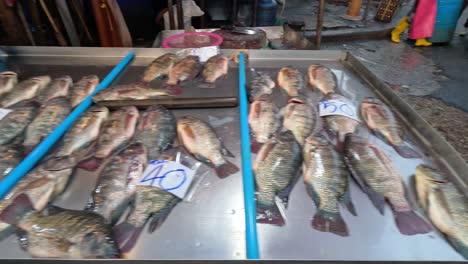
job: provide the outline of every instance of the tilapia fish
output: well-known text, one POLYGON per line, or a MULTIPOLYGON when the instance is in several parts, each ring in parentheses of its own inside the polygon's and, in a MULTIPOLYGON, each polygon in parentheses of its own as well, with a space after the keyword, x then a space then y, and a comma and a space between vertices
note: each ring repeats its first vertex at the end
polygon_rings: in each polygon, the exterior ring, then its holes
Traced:
POLYGON ((0 105, 3 107, 9 107, 13 105, 22 101, 28 100, 33 98, 49 84, 52 79, 48 76, 39 76, 37 77, 33 77, 24 81, 23 81, 16 85, 12 91, 5 95, 5 97, 1 100, 0 105))
POLYGON ((37 106, 32 105, 28 106, 21 106, 10 108, 11 112, 0 121, 0 144, 3 145, 9 143, 22 134, 26 128, 32 121, 36 116, 39 110, 37 106))
POLYGON ((257 153, 262 144, 266 143, 274 134, 278 130, 280 126, 280 121, 278 116, 278 112, 277 108, 270 98, 263 97, 259 99, 254 101, 250 106, 249 117, 248 119, 250 127, 253 133, 253 138, 254 140, 251 145, 251 150, 253 153, 257 153))
POLYGON ((292 97, 289 101, 286 107, 284 115, 283 124, 283 129, 291 130, 299 144, 302 145, 304 144, 306 138, 313 133, 317 129, 318 125, 318 115, 316 111, 312 106, 308 104, 306 98, 300 97, 292 97))
POLYGON ((17 75, 15 72, 7 71, 3 72, 0 72, 0 95, 6 94, 7 93, 11 91, 17 83, 18 80, 17 75))
POLYGON ((113 153, 128 144, 134 135, 139 116, 139 113, 136 107, 132 106, 122 107, 115 111, 111 112, 110 116, 103 125, 96 144, 94 157, 81 163, 79 168, 92 171, 96 170, 100 165, 102 160, 108 157, 113 153))
POLYGON ((87 209, 96 213, 102 216, 110 223, 115 223, 124 211, 125 207, 129 204, 135 193, 136 189, 136 185, 140 179, 148 162, 146 149, 144 145, 140 143, 136 143, 124 149, 117 155, 113 156, 100 173, 96 187, 92 194, 91 200, 87 207, 87 209))
MULTIPOLYGON (((345 116, 337 115, 332 115, 328 116, 324 116, 322 117, 324 121, 326 127, 333 132, 336 139, 337 150, 343 150, 343 145, 346 134, 350 133, 354 133, 359 124, 359 122, 351 118, 345 116)), ((343 102, 347 102, 352 105, 351 101, 345 97, 337 94, 328 94, 326 98, 329 100, 339 100, 343 102)))
POLYGON ((155 79, 167 76, 174 65, 177 59, 176 55, 171 53, 167 53, 157 58, 149 64, 145 70, 141 80, 144 83, 148 83, 155 79))
POLYGON ((106 224, 104 218, 94 213, 90 212, 70 210, 52 206, 48 207, 47 214, 35 212, 29 203, 29 199, 25 195, 21 195, 15 199, 15 202, 0 214, 0 220, 13 225, 20 230, 20 240, 23 247, 30 254, 34 257, 47 258, 117 258, 121 256, 117 245, 115 242, 111 227, 106 224))
MULTIPOLYGON (((73 172, 73 169, 69 169, 58 171, 47 171, 41 165, 35 169, 27 174, 0 202, 0 213, 5 210, 9 206, 14 203, 15 199, 22 194, 27 196, 30 201, 31 206, 38 211, 44 210, 45 206, 63 192, 73 172)), ((11 228, 9 224, 0 220, 0 238, 4 234, 8 234, 11 228)))
POLYGON ((361 104, 361 116, 368 128, 387 142, 392 145, 395 150, 403 157, 408 158, 419 158, 422 156, 414 150, 407 146, 403 140, 404 133, 401 124, 398 122, 390 108, 377 98, 366 97, 361 104))
POLYGON ((166 96, 172 96, 180 94, 180 91, 176 90, 164 89, 154 89, 134 84, 130 84, 126 85, 120 85, 109 88, 99 92, 93 96, 93 102, 99 102, 117 100, 138 100, 153 99, 166 96))
POLYGON ((308 192, 316 205, 317 211, 312 221, 313 228, 323 232, 330 232, 342 236, 348 236, 349 232, 346 224, 342 218, 339 207, 339 203, 343 203, 353 215, 356 215, 355 209, 351 199, 349 187, 348 174, 343 158, 325 138, 321 136, 311 136, 306 139, 303 151, 303 171, 304 181, 308 192))
POLYGON ((278 225, 284 225, 285 221, 282 216, 279 209, 276 204, 276 197, 280 198, 287 205, 288 198, 296 179, 301 166, 302 158, 302 151, 300 146, 295 139, 291 131, 288 130, 281 133, 271 139, 263 145, 259 152, 253 165, 253 169, 257 188, 257 222, 278 225))
POLYGON ((161 225, 170 213, 171 211, 180 200, 181 199, 171 193, 157 187, 139 185, 136 188, 136 194, 132 210, 125 220, 125 221, 119 224, 115 228, 117 241, 123 253, 129 252, 135 245, 146 223, 150 220, 149 227, 149 232, 152 233, 161 225))
POLYGON ((420 204, 432 222, 442 233, 446 235, 449 240, 459 253, 466 259, 468 259, 468 199, 457 188, 454 184, 450 182, 438 171, 426 165, 420 165, 416 168, 415 177, 415 183, 418 199, 420 204))
POLYGON ((42 107, 39 114, 35 118, 29 125, 26 130, 25 140, 23 144, 26 153, 28 153, 55 129, 68 115, 71 110, 70 104, 66 98, 55 98, 42 107))
POLYGON ((272 94, 275 83, 271 78, 269 75, 260 73, 255 76, 254 76, 250 82, 249 87, 249 96, 251 101, 257 100, 258 99, 262 96, 264 95, 268 95, 272 94))
POLYGON ((391 163, 388 157, 377 147, 358 135, 346 134, 345 151, 345 160, 347 165, 353 176, 381 214, 384 212, 385 200, 387 200, 391 206, 393 211, 397 227, 402 234, 407 235, 423 234, 431 231, 430 225, 413 211, 405 196, 405 188, 401 176, 391 163))
POLYGON ((0 181, 10 173, 21 161, 24 157, 22 148, 22 144, 15 142, 9 144, 0 146, 0 181))
POLYGON ((215 168, 216 173, 218 177, 223 178, 235 173, 239 170, 237 166, 226 160, 224 156, 235 157, 224 145, 219 139, 211 127, 205 122, 193 117, 187 116, 178 120, 177 127, 179 142, 197 159, 203 162, 207 165, 215 168))
POLYGON ((71 129, 64 136, 58 148, 45 163, 45 167, 50 170, 59 170, 69 168, 76 166, 87 153, 86 153, 99 136, 100 128, 109 115, 109 111, 106 107, 100 106, 93 106, 76 121, 71 129))
POLYGON ((202 64, 200 62, 200 58, 197 56, 187 56, 176 64, 172 68, 169 73, 169 77, 167 81, 167 85, 176 85, 180 82, 190 79, 195 78, 200 72, 202 68, 202 64))
POLYGON ((95 90, 99 83, 99 77, 95 75, 88 75, 90 76, 86 76, 82 77, 78 82, 77 81, 71 89, 70 94, 70 101, 72 108, 76 107, 79 104, 88 96, 95 90))
POLYGON ((73 81, 71 77, 69 76, 62 76, 62 77, 54 79, 47 87, 43 89, 41 93, 38 96, 38 101, 42 104, 44 104, 50 100, 59 97, 67 97, 69 93, 70 88, 73 86, 73 81))
POLYGON ((136 137, 136 141, 142 142, 147 147, 149 160, 156 160, 162 152, 171 147, 177 135, 176 120, 172 112, 163 107, 158 105, 153 105, 141 114, 141 117, 137 126, 136 137))
POLYGON ((279 71, 278 78, 278 83, 280 87, 284 89, 289 96, 292 97, 298 96, 300 91, 303 90, 304 86, 305 86, 303 74, 298 70, 290 67, 284 67, 279 71))
POLYGON ((336 77, 332 71, 328 68, 322 65, 314 64, 309 67, 308 72, 310 86, 317 88, 324 96, 331 93, 336 93, 337 86, 337 82, 336 77))
POLYGON ((206 62, 203 68, 202 73, 205 82, 209 83, 213 83, 219 78, 228 74, 228 67, 229 59, 225 56, 220 54, 212 57, 206 62))

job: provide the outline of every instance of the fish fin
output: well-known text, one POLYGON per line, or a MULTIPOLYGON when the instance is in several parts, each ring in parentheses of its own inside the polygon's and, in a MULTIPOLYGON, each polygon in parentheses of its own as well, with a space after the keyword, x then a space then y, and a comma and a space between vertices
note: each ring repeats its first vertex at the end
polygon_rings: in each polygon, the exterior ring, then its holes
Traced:
POLYGON ((336 150, 341 153, 345 152, 344 151, 344 147, 345 143, 346 134, 338 133, 336 139, 336 150))
POLYGON ((16 235, 18 239, 18 243, 20 246, 24 251, 28 251, 29 242, 27 236, 27 232, 24 232, 26 231, 20 229, 16 229, 16 235))
POLYGON ((78 162, 74 156, 67 156, 63 157, 57 157, 50 159, 45 163, 44 168, 47 170, 55 171, 73 168, 78 162))
POLYGON ((320 203, 320 198, 312 186, 307 184, 306 187, 307 192, 308 194, 312 199, 312 200, 317 208, 319 207, 320 203))
POLYGON ((148 228, 149 233, 152 233, 161 226, 166 219, 169 215, 174 207, 177 205, 180 200, 181 199, 174 199, 174 201, 170 205, 156 213, 152 215, 149 225, 149 230, 148 228))
POLYGON ((235 158, 235 155, 230 152, 225 146, 224 143, 221 142, 221 154, 228 157, 235 158))
POLYGON ((103 161, 103 159, 94 157, 92 157, 82 161, 78 164, 78 168, 80 168, 87 171, 96 171, 101 165, 103 161))
POLYGON ((135 246, 143 230, 144 226, 140 227, 135 227, 129 224, 130 228, 128 232, 128 236, 126 241, 124 244, 120 244, 118 243, 122 254, 124 254, 130 252, 135 246))
POLYGON ((292 179, 290 183, 284 189, 277 193, 277 197, 282 200, 280 201, 284 204, 285 208, 287 208, 289 201, 289 196, 301 175, 300 176, 298 172, 297 175, 294 177, 292 179))
POLYGON ((430 232, 432 229, 431 225, 429 224, 423 219, 414 212, 412 211, 404 211, 402 212, 396 211, 394 212, 396 224, 401 234, 407 235, 424 234, 430 232))
POLYGON ((346 206, 348 210, 353 216, 357 216, 357 213, 354 205, 352 201, 350 192, 349 185, 348 188, 341 198, 340 197, 340 202, 346 206))
POLYGON ((129 237, 132 235, 135 228, 134 226, 126 222, 122 222, 122 223, 115 225, 113 228, 114 237, 117 244, 121 247, 122 247, 129 237))
POLYGON ((216 168, 215 167, 211 161, 205 157, 198 154, 192 154, 195 158, 196 159, 200 161, 206 165, 212 168, 216 168))
POLYGON ((12 203, 1 212, 0 213, 0 219, 1 221, 6 223, 12 225, 16 224, 21 217, 25 214, 29 212, 34 211, 34 209, 30 200, 27 195, 23 194, 21 194, 16 197, 12 203))
POLYGON ((49 204, 47 207, 47 215, 54 215, 65 211, 65 209, 54 205, 49 204))
POLYGON ((234 164, 227 160, 226 161, 225 159, 226 163, 222 165, 215 168, 216 173, 218 177, 222 179, 227 177, 238 172, 239 170, 239 168, 234 164))
POLYGON ((91 255, 88 257, 98 258, 115 259, 120 258, 120 252, 119 248, 116 244, 115 241, 107 240, 107 243, 113 243, 112 247, 107 246, 105 252, 100 252, 100 240, 98 236, 93 232, 88 232, 90 233, 85 234, 80 242, 80 248, 81 252, 86 252, 91 255))
POLYGON ((181 86, 177 85, 167 85, 167 84, 163 86, 164 90, 168 92, 166 93, 170 96, 178 96, 182 95, 183 91, 183 88, 181 86))
POLYGON ((264 144, 263 144, 258 153, 258 159, 262 161, 263 161, 267 158, 269 154, 274 148, 276 144, 277 143, 270 142, 270 141, 264 144))
POLYGON ((346 224, 339 213, 333 213, 322 210, 318 210, 313 219, 311 223, 313 228, 319 231, 332 233, 341 236, 349 236, 348 228, 346 224))
POLYGON ((253 140, 251 142, 251 152, 255 154, 257 154, 262 146, 262 143, 257 142, 259 141, 253 140))
POLYGON ((257 213, 256 220, 257 218, 257 223, 262 224, 269 224, 277 226, 283 226, 285 225, 285 221, 278 207, 276 205, 270 208, 262 208, 261 206, 257 206, 257 213))
POLYGON ((453 246, 457 251, 459 253, 466 259, 468 259, 468 245, 465 244, 461 241, 453 237, 448 237, 448 239, 453 246))
POLYGON ((393 147, 398 154, 404 158, 411 159, 418 159, 422 158, 422 155, 412 148, 406 145, 393 145, 393 147))
POLYGON ((353 178, 357 183, 360 187, 364 193, 366 193, 369 198, 373 204, 382 215, 384 214, 385 201, 385 197, 379 194, 370 187, 361 179, 359 175, 352 167, 347 158, 344 158, 345 162, 347 165, 349 171, 350 171, 353 178))

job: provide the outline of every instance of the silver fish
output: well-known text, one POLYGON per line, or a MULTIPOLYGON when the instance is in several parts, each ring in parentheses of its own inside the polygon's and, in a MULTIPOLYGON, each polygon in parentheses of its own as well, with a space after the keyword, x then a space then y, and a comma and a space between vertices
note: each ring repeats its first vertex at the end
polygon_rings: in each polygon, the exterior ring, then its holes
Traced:
POLYGON ((306 139, 304 147, 303 154, 304 159, 303 164, 303 172, 305 185, 317 208, 317 212, 312 221, 312 226, 317 230, 324 232, 330 232, 342 236, 348 236, 348 229, 340 213, 339 203, 343 203, 353 215, 357 215, 352 202, 349 189, 348 173, 342 157, 324 137, 320 136, 311 136, 306 139))
POLYGON ((152 99, 180 94, 180 91, 172 91, 168 89, 154 89, 134 84, 130 84, 126 85, 120 85, 109 88, 99 92, 93 96, 93 102, 100 102, 118 100, 139 100, 152 99))
POLYGON ((26 130, 25 140, 23 144, 26 153, 28 153, 46 137, 67 117, 71 110, 70 104, 66 98, 55 98, 47 103, 45 106, 43 106, 40 112, 36 117, 29 125, 26 130))
POLYGON ((255 76, 254 76, 250 82, 249 86, 250 98, 251 101, 257 100, 263 95, 268 95, 272 94, 275 83, 271 78, 269 75, 260 73, 255 76))
POLYGON ((292 97, 298 96, 301 90, 303 90, 305 85, 304 78, 303 74, 298 70, 294 68, 290 67, 284 67, 279 71, 278 78, 278 83, 280 87, 284 89, 289 96, 292 97))
POLYGON ((137 126, 136 140, 143 143, 147 147, 149 160, 154 160, 158 158, 162 152, 171 147, 177 135, 176 120, 172 112, 163 107, 158 105, 150 106, 142 115, 137 126))
POLYGON ((263 97, 259 99, 254 101, 250 106, 249 116, 248 120, 254 136, 254 141, 251 145, 251 151, 254 153, 258 153, 260 146, 268 141, 280 127, 280 121, 278 117, 278 110, 274 104, 271 99, 263 97))
POLYGON ((286 107, 283 121, 283 125, 284 129, 291 130, 299 144, 303 145, 307 137, 317 130, 318 124, 319 119, 316 110, 312 106, 308 104, 306 98, 298 97, 292 97, 288 102, 286 107))
POLYGON ((1 101, 0 104, 3 107, 9 107, 17 103, 34 98, 36 95, 50 83, 51 79, 49 76, 37 76, 21 82, 15 86, 13 90, 7 94, 5 96, 1 101))
POLYGON ((285 222, 275 201, 277 197, 281 199, 287 204, 289 195, 301 166, 302 158, 302 151, 300 146, 295 139, 291 131, 288 130, 281 133, 271 139, 263 145, 258 154, 254 163, 253 168, 257 189, 257 222, 284 226, 285 222))
POLYGON ((36 116, 39 111, 38 107, 31 105, 29 106, 20 106, 11 108, 12 112, 8 113, 0 122, 0 144, 3 145, 9 143, 22 134, 26 128, 32 121, 36 116))
POLYGON ((337 88, 337 82, 335 74, 328 68, 322 65, 314 64, 309 67, 308 71, 309 81, 311 86, 316 88, 321 91, 322 94, 326 95, 331 93, 335 93, 337 88))
POLYGON ((14 72, 8 71, 4 71, 6 72, 0 72, 0 96, 5 94, 11 91, 17 83, 18 81, 17 74, 14 72))
POLYGON ((148 162, 146 149, 144 145, 140 143, 136 143, 126 148, 117 155, 113 156, 100 173, 96 187, 92 194, 91 201, 87 206, 88 210, 92 211, 104 217, 110 223, 116 222, 135 194, 136 189, 136 185, 140 179, 148 162))
POLYGON ((100 129, 102 125, 109 115, 109 111, 106 107, 100 106, 93 106, 76 121, 71 129, 67 132, 62 140, 60 145, 56 151, 52 154, 50 159, 45 163, 45 167, 50 170, 60 170, 73 167, 87 154, 82 152, 87 152, 89 147, 95 142, 99 135, 100 129))
POLYGON ((176 55, 171 53, 167 53, 157 58, 149 64, 146 68, 141 80, 144 83, 148 83, 155 79, 162 77, 167 76, 174 65, 177 59, 176 55))
POLYGON ((177 130, 180 143, 193 155, 199 160, 203 162, 207 165, 215 168, 216 173, 218 177, 223 178, 235 173, 240 169, 229 161, 223 156, 235 157, 224 146, 210 126, 205 122, 190 116, 186 116, 179 119, 177 125, 177 130))
POLYGON ((208 60, 205 64, 202 71, 202 75, 206 83, 213 83, 219 78, 228 74, 228 67, 229 59, 225 56, 221 54, 213 56, 209 59, 208 60))
POLYGON ((94 157, 80 164, 80 168, 91 171, 96 170, 101 164, 102 160, 108 157, 113 153, 128 144, 134 135, 136 130, 136 125, 138 121, 139 115, 138 109, 132 105, 128 107, 122 107, 115 111, 111 112, 110 116, 103 125, 97 140, 94 157))
POLYGON ((72 258, 76 259, 87 258, 116 258, 120 257, 120 253, 117 244, 115 243, 111 227, 107 225, 102 217, 94 213, 81 211, 69 210, 52 206, 47 207, 47 214, 43 214, 33 211, 29 204, 29 200, 26 196, 22 195, 15 199, 14 204, 10 206, 0 214, 0 219, 17 227, 20 231, 20 239, 24 248, 34 257, 51 258, 72 258))
POLYGON ((188 56, 176 63, 170 71, 169 76, 167 82, 168 85, 176 85, 180 82, 196 77, 200 72, 202 68, 202 64, 200 62, 200 58, 197 56, 188 56))
POLYGON ((77 81, 71 89, 70 94, 70 101, 72 108, 76 107, 79 104, 88 96, 95 90, 99 83, 99 77, 95 75, 88 75, 90 76, 86 76, 82 77, 78 82, 77 81))
POLYGON ((347 165, 353 176, 381 214, 383 214, 386 199, 392 207, 397 227, 402 234, 408 235, 423 234, 431 231, 430 225, 416 214, 411 207, 405 196, 405 188, 401 176, 391 163, 389 159, 379 148, 360 136, 353 134, 347 134, 345 144, 345 160, 347 165))
POLYGON ((44 104, 50 100, 59 97, 67 97, 69 93, 70 87, 73 86, 73 81, 71 77, 69 76, 62 76, 62 77, 54 79, 46 88, 44 88, 38 96, 38 101, 42 104, 44 104))
POLYGON ((426 165, 420 165, 416 168, 415 177, 415 184, 419 202, 435 226, 443 233, 447 236, 449 240, 459 253, 466 259, 468 259, 468 199, 454 184, 450 182, 442 175, 440 171, 434 169, 426 165))

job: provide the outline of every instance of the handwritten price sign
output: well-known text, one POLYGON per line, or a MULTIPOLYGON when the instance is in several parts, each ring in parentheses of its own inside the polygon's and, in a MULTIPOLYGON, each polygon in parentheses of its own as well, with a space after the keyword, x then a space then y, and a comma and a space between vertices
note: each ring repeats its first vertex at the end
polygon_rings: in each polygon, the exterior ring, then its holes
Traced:
POLYGON ((359 121, 359 118, 356 111, 356 107, 348 102, 344 102, 339 100, 326 100, 320 102, 319 109, 320 116, 324 116, 337 115, 345 116, 353 119, 359 121))
POLYGON ((147 167, 140 180, 138 185, 148 186, 152 186, 160 188, 172 193, 182 199, 184 198, 192 182, 194 177, 195 171, 189 168, 184 166, 177 162, 164 160, 152 160, 147 167))

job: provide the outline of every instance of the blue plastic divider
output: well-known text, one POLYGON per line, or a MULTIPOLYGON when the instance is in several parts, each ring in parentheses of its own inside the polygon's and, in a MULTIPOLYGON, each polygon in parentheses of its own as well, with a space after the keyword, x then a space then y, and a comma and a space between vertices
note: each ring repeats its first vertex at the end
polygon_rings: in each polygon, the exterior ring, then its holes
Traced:
POLYGON ((255 192, 254 179, 252 171, 252 166, 250 144, 250 136, 248 120, 248 101, 246 89, 245 55, 242 52, 239 56, 239 94, 240 116, 241 149, 242 159, 242 166, 243 180, 244 194, 245 214, 247 258, 250 259, 259 259, 258 241, 256 223, 256 211, 255 192))
POLYGON ((92 104, 92 96, 96 93, 108 87, 118 76, 134 57, 134 52, 132 51, 127 54, 102 81, 97 87, 94 92, 90 95, 70 113, 60 125, 35 148, 17 167, 0 182, 0 200, 4 198, 7 193, 36 165, 49 150, 73 124, 92 104))

